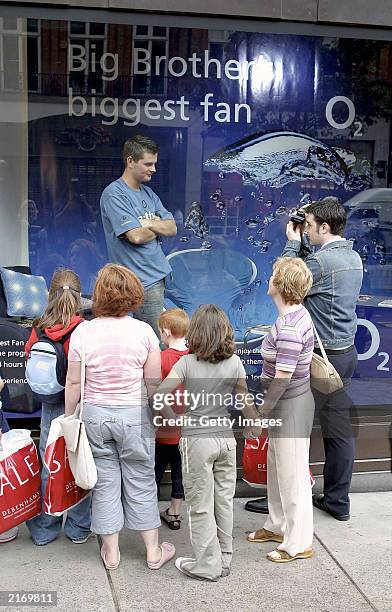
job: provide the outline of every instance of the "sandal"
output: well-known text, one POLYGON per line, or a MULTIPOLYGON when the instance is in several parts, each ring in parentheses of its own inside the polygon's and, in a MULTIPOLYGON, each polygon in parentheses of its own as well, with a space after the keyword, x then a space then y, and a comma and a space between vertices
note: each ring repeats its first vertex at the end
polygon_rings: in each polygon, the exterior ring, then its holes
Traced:
POLYGON ((116 564, 112 565, 107 563, 106 558, 106 552, 102 554, 102 548, 101 551, 101 557, 106 570, 112 571, 118 569, 120 562, 120 552, 119 550, 118 557, 118 561, 116 564))
POLYGON ((285 563, 293 561, 299 559, 305 559, 313 557, 313 548, 308 548, 302 552, 295 555, 291 557, 286 551, 277 549, 267 554, 267 559, 273 562, 280 563, 285 563))
POLYGON ((161 513, 160 514, 161 518, 167 525, 171 530, 176 530, 180 529, 181 525, 181 516, 179 515, 172 515, 168 513, 169 509, 168 507, 166 510, 161 513))
POLYGON ((273 541, 281 543, 283 542, 283 536, 272 532, 262 528, 255 531, 257 532, 252 532, 248 533, 247 537, 247 541, 257 543, 261 543, 266 542, 273 541))
POLYGON ((175 554, 175 548, 173 544, 167 542, 163 542, 160 546, 161 552, 161 559, 157 562, 153 563, 147 561, 148 568, 152 570, 156 570, 160 569, 163 565, 173 558, 175 554))

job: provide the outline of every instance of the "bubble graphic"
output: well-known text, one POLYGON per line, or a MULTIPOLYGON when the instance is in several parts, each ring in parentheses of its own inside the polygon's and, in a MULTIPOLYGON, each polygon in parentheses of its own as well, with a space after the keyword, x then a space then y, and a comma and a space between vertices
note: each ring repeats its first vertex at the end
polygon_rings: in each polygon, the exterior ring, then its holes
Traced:
POLYGON ((259 222, 257 219, 254 219, 250 218, 245 221, 246 226, 251 229, 256 228, 259 222))
POLYGON ((222 201, 218 201, 216 204, 216 209, 219 211, 223 211, 225 208, 225 203, 222 201))
POLYGON ((267 208, 268 207, 269 208, 273 206, 273 200, 267 200, 265 204, 267 208))
POLYGON ((234 198, 234 202, 238 203, 243 199, 242 196, 238 195, 237 194, 234 198))
POLYGON ((305 193, 301 192, 301 194, 303 194, 300 200, 300 203, 303 204, 308 204, 312 203, 312 199, 309 193, 305 193))
POLYGON ((212 245, 208 240, 206 240, 202 242, 201 247, 202 249, 207 250, 211 249, 212 245))
POLYGON ((287 212, 287 208, 284 206, 279 206, 276 211, 276 215, 281 216, 279 215, 283 215, 287 212))
POLYGON ((220 179, 224 179, 225 177, 225 173, 221 171, 222 172, 219 172, 218 176, 220 179))
POLYGON ((181 242, 185 242, 184 243, 189 241, 189 237, 184 236, 183 235, 180 239, 181 242))

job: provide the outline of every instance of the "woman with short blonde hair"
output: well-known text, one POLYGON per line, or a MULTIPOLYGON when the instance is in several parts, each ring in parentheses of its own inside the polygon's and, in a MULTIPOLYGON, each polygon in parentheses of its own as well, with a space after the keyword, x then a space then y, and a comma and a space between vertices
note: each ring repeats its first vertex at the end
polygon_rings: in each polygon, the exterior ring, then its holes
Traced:
POLYGON ((123 527, 141 532, 147 551, 147 564, 150 569, 158 569, 176 554, 174 546, 168 542, 158 543, 158 529, 160 525, 155 478, 155 432, 151 422, 148 399, 160 377, 161 368, 159 342, 151 326, 128 315, 142 305, 144 293, 143 287, 135 274, 125 267, 117 264, 108 264, 99 271, 93 295, 93 311, 96 318, 81 324, 71 339, 66 387, 66 414, 73 414, 80 396, 82 346, 85 354, 86 372, 83 418, 97 468, 98 480, 92 495, 92 515, 91 530, 102 537, 101 556, 106 569, 116 570, 120 562, 119 533, 123 527))
POLYGON ((313 327, 310 315, 302 303, 312 284, 312 275, 304 262, 297 258, 278 258, 273 267, 273 272, 269 282, 268 294, 275 302, 279 315, 270 332, 263 340, 261 353, 263 357, 262 381, 265 389, 263 416, 281 419, 281 426, 270 429, 267 462, 267 482, 269 515, 264 527, 250 534, 247 539, 252 542, 279 542, 277 548, 266 556, 270 561, 283 563, 312 557, 313 519, 311 485, 309 473, 309 446, 314 413, 314 401, 310 386, 310 366, 314 346, 313 327))

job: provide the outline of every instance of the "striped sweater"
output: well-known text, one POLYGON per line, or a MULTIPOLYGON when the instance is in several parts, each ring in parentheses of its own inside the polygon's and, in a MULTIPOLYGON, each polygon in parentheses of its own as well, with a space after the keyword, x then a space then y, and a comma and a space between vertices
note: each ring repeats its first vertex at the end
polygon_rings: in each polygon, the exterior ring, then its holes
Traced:
POLYGON ((293 373, 290 384, 282 399, 303 393, 309 388, 310 372, 310 366, 314 345, 314 340, 312 322, 309 314, 304 306, 300 305, 297 309, 277 318, 268 335, 264 338, 261 349, 263 360, 262 378, 271 381, 275 376, 276 370, 293 373))

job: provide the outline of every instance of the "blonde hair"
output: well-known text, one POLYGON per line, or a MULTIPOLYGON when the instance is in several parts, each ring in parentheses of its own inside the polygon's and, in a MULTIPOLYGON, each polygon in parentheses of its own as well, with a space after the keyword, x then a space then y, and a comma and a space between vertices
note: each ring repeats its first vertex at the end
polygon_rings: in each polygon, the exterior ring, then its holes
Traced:
POLYGON ((289 304, 300 304, 303 300, 312 286, 313 280, 311 272, 302 259, 298 258, 282 257, 278 257, 273 266, 273 284, 282 297, 285 302, 289 304))
POLYGON ((54 325, 59 324, 65 329, 69 326, 72 318, 82 308, 80 296, 81 288, 80 280, 77 274, 69 269, 60 269, 54 273, 49 291, 48 301, 48 305, 43 315, 34 321, 33 326, 42 330, 53 327, 54 325))
POLYGON ((164 311, 159 317, 158 322, 158 326, 160 330, 168 329, 174 338, 183 338, 187 335, 189 327, 190 321, 188 314, 182 309, 178 308, 174 308, 164 311))

